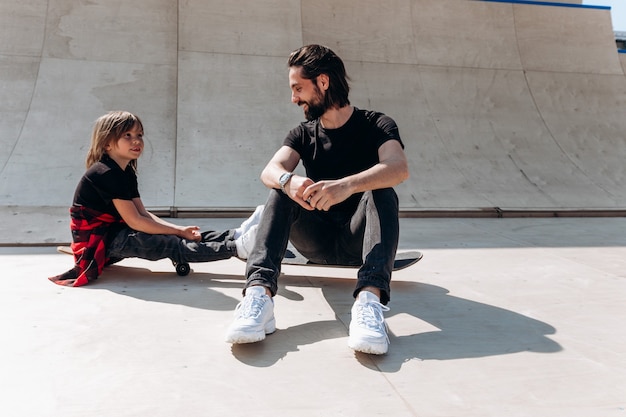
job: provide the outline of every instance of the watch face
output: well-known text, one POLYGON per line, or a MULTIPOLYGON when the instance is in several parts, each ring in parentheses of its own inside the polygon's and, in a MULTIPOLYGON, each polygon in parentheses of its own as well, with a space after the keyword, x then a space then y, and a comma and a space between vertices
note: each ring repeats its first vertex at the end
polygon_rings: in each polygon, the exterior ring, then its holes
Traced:
POLYGON ((290 179, 292 174, 290 173, 285 173, 283 174, 282 174, 279 180, 279 183, 284 186, 288 181, 290 179))

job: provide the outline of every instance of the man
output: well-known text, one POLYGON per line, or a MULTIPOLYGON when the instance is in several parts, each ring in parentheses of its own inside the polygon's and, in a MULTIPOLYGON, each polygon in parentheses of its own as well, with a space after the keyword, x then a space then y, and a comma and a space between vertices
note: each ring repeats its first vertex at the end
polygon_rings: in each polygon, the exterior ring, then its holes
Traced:
POLYGON ((271 191, 259 224, 255 243, 247 261, 244 299, 237 307, 235 318, 226 335, 226 341, 235 344, 257 342, 276 330, 272 298, 276 293, 281 264, 289 240, 311 262, 328 264, 361 265, 353 295, 356 299, 352 311, 348 345, 354 350, 374 354, 385 354, 389 344, 383 315, 390 297, 390 279, 399 236, 397 195, 392 187, 408 179, 408 166, 396 124, 392 119, 380 113, 358 109, 350 105, 348 97, 349 87, 343 62, 332 50, 319 45, 307 45, 291 53, 288 62, 292 102, 302 107, 307 121, 290 131, 282 146, 274 155, 262 172, 261 180, 271 191), (292 172, 302 159, 307 177, 297 175, 292 172))

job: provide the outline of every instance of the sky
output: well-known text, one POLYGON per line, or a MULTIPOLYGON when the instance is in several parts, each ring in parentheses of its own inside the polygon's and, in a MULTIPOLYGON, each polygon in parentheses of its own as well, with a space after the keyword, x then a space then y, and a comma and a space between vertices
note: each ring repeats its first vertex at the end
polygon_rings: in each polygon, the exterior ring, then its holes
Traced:
POLYGON ((616 31, 626 32, 626 0, 584 0, 582 4, 588 5, 611 6, 611 13, 613 25, 613 30, 616 31))

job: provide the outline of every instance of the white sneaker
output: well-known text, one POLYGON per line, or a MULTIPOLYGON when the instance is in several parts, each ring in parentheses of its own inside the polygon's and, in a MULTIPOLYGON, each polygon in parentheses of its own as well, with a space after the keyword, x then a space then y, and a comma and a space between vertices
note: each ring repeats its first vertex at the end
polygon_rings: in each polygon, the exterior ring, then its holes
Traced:
POLYGON ((244 298, 235 309, 235 319, 228 329, 226 336, 226 342, 234 344, 238 344, 251 343, 264 340, 267 334, 271 334, 276 330, 273 310, 274 306, 272 298, 266 294, 264 286, 253 286, 246 289, 246 293, 244 298))
POLYGON ((389 311, 389 308, 381 304, 378 297, 369 291, 361 291, 354 303, 351 311, 352 317, 349 327, 349 333, 348 346, 353 350, 370 354, 374 354, 381 355, 386 353, 388 349, 389 341, 387 334, 387 327, 384 320, 383 311, 389 311))
POLYGON ((235 243, 237 251, 237 257, 241 259, 246 260, 253 249, 258 229, 258 225, 253 225, 242 235, 235 239, 235 243))
POLYGON ((258 205, 255 210, 251 216, 242 222, 242 223, 239 227, 235 229, 235 234, 234 236, 236 240, 238 238, 247 232, 252 227, 258 224, 263 213, 264 205, 258 205))

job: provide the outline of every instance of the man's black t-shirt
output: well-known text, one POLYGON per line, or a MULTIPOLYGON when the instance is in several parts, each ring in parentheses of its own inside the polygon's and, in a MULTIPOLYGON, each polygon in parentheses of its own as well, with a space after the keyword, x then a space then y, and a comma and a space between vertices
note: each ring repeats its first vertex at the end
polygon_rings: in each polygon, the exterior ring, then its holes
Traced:
MULTIPOLYGON (((398 128, 393 119, 381 113, 367 110, 361 110, 355 107, 352 115, 344 125, 336 129, 326 129, 321 126, 319 119, 302 123, 297 127, 291 130, 284 141, 285 145, 295 150, 300 155, 308 177, 314 181, 338 179, 361 172, 370 168, 379 162, 378 153, 379 147, 389 140, 397 140, 404 147, 400 138, 398 128)), ((346 201, 331 208, 332 211, 339 210, 354 211, 362 195, 358 194, 352 196, 346 201)))
POLYGON ((112 202, 113 199, 130 200, 139 197, 138 184, 137 177, 134 169, 130 165, 124 170, 113 160, 109 156, 105 154, 100 161, 92 165, 85 173, 81 179, 76 189, 73 202, 73 206, 83 206, 104 213, 108 213, 121 220, 121 217, 112 202))

